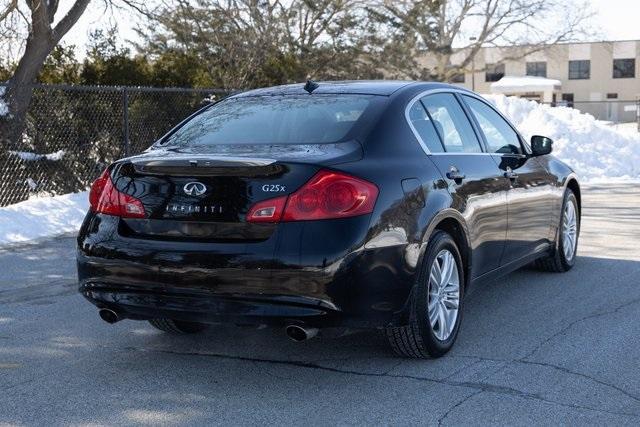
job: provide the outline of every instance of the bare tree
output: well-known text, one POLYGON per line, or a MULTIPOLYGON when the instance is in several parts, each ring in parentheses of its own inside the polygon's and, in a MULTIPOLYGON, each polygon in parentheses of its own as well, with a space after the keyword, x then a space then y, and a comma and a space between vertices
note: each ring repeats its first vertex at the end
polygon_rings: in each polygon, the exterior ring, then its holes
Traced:
POLYGON ((284 34, 282 47, 287 53, 297 59, 299 71, 296 77, 297 82, 305 78, 331 79, 354 78, 363 78, 375 76, 378 72, 371 69, 362 54, 365 49, 366 40, 363 36, 366 24, 366 0, 292 0, 281 4, 281 24, 284 34))
POLYGON ((389 66, 390 72, 413 78, 429 78, 448 82, 453 76, 467 70, 482 47, 495 46, 522 46, 504 60, 517 59, 543 49, 546 45, 574 40, 585 34, 587 21, 592 16, 587 1, 581 0, 381 0, 375 9, 375 13, 385 18, 387 23, 395 32, 395 38, 402 40, 415 40, 414 51, 404 53, 413 57, 414 61, 404 59, 406 66, 401 62, 389 66), (424 56, 427 60, 421 65, 416 63, 415 56, 424 56))
POLYGON ((138 48, 145 53, 160 53, 168 49, 175 48, 197 54, 206 65, 212 81, 228 89, 236 89, 303 79, 308 76, 340 78, 350 73, 359 62, 359 55, 354 53, 359 47, 359 38, 357 14, 364 15, 360 0, 224 0, 166 0, 162 7, 148 13, 150 19, 146 27, 138 32, 146 42, 138 48))
POLYGON ((28 35, 15 71, 9 81, 3 97, 9 108, 9 114, 0 120, 0 143, 6 144, 10 143, 18 144, 26 112, 31 100, 32 92, 30 85, 34 83, 48 55, 60 41, 63 36, 73 27, 85 10, 91 0, 76 0, 64 16, 56 22, 56 16, 59 5, 59 0, 25 0, 23 4, 16 0, 9 0, 0 9, 0 25, 8 30, 9 26, 5 24, 10 20, 21 19, 26 28, 28 35))

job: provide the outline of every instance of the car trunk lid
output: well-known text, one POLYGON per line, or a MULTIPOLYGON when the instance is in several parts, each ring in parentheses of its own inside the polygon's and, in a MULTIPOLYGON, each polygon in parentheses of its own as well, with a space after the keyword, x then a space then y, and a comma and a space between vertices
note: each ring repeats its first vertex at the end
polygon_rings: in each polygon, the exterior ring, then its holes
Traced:
POLYGON ((304 184, 321 168, 343 162, 357 160, 362 157, 362 147, 355 141, 334 144, 308 144, 279 146, 262 144, 250 146, 237 145, 202 147, 195 149, 151 150, 144 154, 123 160, 116 165, 111 174, 117 189, 140 200, 144 206, 146 217, 139 219, 125 218, 122 222, 122 232, 132 237, 159 239, 201 239, 215 241, 240 241, 263 240, 269 238, 276 229, 276 224, 254 224, 246 221, 246 213, 255 202, 275 197, 288 195, 304 184))

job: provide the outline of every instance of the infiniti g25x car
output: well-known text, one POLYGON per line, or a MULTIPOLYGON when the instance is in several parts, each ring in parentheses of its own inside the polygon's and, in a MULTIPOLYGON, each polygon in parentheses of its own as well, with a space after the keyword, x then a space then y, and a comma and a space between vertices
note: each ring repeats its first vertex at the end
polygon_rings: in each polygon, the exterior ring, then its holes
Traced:
POLYGON ((581 195, 578 180, 569 167, 551 155, 552 140, 538 135, 526 142, 513 125, 487 101, 472 92, 446 84, 390 81, 359 82, 309 83, 254 90, 232 96, 201 109, 178 125, 142 154, 114 162, 94 183, 90 192, 90 209, 79 232, 77 257, 80 292, 99 309, 100 316, 111 324, 121 319, 148 320, 155 328, 174 333, 197 332, 214 323, 281 326, 291 339, 304 340, 323 330, 373 328, 383 330, 392 348, 400 355, 419 358, 441 356, 453 346, 462 322, 465 294, 471 289, 532 262, 543 270, 565 272, 574 266, 580 225, 581 195))

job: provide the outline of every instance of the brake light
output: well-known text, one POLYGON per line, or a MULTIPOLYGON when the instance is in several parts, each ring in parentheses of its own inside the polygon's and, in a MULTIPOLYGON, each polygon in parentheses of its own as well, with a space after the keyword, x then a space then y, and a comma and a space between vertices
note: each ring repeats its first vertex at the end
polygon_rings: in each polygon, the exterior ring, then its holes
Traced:
POLYGON ((321 170, 299 189, 288 196, 284 196, 259 202, 250 209, 247 215, 247 222, 269 222, 332 219, 357 216, 372 213, 378 194, 378 188, 373 184, 364 180, 343 173, 325 170, 321 170))
POLYGON ((112 181, 108 170, 105 170, 99 178, 93 183, 89 193, 90 209, 95 212, 121 217, 130 218, 145 218, 145 213, 144 208, 140 200, 134 197, 117 190, 112 181))

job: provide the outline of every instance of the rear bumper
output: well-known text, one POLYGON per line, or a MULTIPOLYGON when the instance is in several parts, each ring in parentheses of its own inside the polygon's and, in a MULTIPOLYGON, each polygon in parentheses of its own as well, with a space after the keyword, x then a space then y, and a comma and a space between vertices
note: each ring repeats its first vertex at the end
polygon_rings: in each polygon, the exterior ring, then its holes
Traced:
MULTIPOLYGON (((82 295, 99 308, 108 308, 115 311, 123 318, 143 320, 157 318, 168 318, 187 321, 206 323, 263 324, 275 326, 284 326, 290 324, 298 324, 314 327, 335 327, 344 325, 344 319, 341 312, 323 302, 302 298, 290 298, 266 297, 258 295, 226 296, 192 292, 182 292, 166 289, 162 292, 152 289, 144 289, 123 285, 116 286, 98 283, 84 283, 79 287, 82 295)), ((352 326, 368 326, 367 322, 346 322, 352 326)))
POLYGON ((268 239, 262 242, 246 243, 171 242, 124 237, 118 233, 118 218, 89 213, 78 239, 78 273, 81 293, 96 306, 113 309, 125 318, 146 319, 163 317, 207 323, 266 324, 279 325, 297 323, 315 327, 374 327, 394 324, 402 315, 413 281, 413 272, 405 263, 404 245, 399 245, 365 249, 364 240, 368 226, 368 218, 337 219, 334 224, 292 223, 284 224, 268 239))

